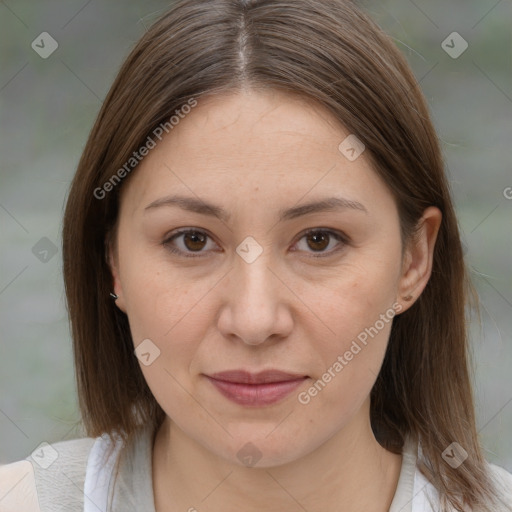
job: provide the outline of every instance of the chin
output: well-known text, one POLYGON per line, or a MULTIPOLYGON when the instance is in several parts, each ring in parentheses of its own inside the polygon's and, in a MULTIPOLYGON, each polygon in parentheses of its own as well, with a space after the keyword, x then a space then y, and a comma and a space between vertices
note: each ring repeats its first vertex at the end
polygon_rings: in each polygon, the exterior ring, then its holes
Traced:
POLYGON ((233 437, 226 441, 228 445, 220 453, 218 444, 209 448, 212 451, 230 462, 242 467, 255 468, 270 468, 290 464, 313 451, 317 445, 309 439, 301 439, 292 433, 283 430, 282 436, 276 437, 268 434, 275 429, 275 425, 271 428, 259 428, 245 429, 243 434, 235 434, 231 431, 233 437))

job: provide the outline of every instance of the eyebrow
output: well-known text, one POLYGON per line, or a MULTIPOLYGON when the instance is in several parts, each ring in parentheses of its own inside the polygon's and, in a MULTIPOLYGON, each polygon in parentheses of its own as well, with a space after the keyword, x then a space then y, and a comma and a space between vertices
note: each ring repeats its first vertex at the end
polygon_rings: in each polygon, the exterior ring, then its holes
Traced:
MULTIPOLYGON (((340 197, 330 197, 318 201, 306 203, 302 205, 280 210, 278 214, 279 221, 285 221, 309 214, 320 212, 340 210, 347 209, 359 211, 368 214, 368 210, 360 202, 340 197)), ((223 208, 198 198, 176 195, 159 198, 145 207, 144 213, 163 206, 177 206, 185 210, 204 215, 212 216, 226 222, 232 217, 223 208)))

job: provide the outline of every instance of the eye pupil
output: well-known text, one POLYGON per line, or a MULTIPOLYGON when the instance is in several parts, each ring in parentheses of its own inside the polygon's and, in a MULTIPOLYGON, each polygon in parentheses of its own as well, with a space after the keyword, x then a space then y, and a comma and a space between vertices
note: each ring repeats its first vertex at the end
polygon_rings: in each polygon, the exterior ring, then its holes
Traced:
POLYGON ((184 242, 186 246, 190 250, 200 250, 204 247, 204 243, 206 239, 206 236, 198 232, 189 232, 184 234, 184 242), (192 242, 192 247, 188 242, 187 244, 187 240, 192 242))
POLYGON ((328 246, 329 237, 328 235, 322 232, 318 232, 308 235, 308 241, 312 240, 314 244, 316 244, 320 242, 320 247, 316 246, 317 247, 310 247, 315 250, 321 250, 326 249, 324 248, 328 246))

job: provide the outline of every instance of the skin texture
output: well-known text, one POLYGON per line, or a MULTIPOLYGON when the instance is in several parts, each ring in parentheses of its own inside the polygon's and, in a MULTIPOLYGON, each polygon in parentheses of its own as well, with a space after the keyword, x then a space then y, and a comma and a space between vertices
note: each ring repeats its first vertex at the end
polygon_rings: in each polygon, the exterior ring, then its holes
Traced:
POLYGON ((117 306, 128 315, 135 348, 147 338, 161 351, 151 365, 140 365, 155 397, 168 416, 156 437, 153 455, 153 479, 157 512, 180 510, 225 511, 339 510, 342 502, 344 511, 387 511, 395 492, 402 458, 378 445, 369 423, 369 395, 383 360, 392 322, 388 322, 307 405, 298 402, 298 394, 310 388, 349 349, 353 340, 396 303, 403 313, 423 291, 431 272, 432 254, 442 214, 435 206, 424 210, 418 242, 407 247, 402 260, 398 213, 392 194, 371 167, 364 153, 350 162, 337 147, 350 134, 317 104, 278 92, 246 90, 236 94, 201 98, 198 104, 141 163, 122 190, 116 245, 110 251, 117 306), (272 368, 308 376, 298 389, 276 404, 262 407, 240 406, 223 397, 204 375, 237 368, 255 372, 272 368), (151 203, 173 193, 210 201, 225 209, 231 218, 222 220, 169 205, 144 210, 151 203), (367 212, 350 208, 312 213, 280 222, 277 211, 334 196, 361 202, 367 212), (250 264, 235 250, 250 235, 264 251, 250 264), (253 467, 247 467, 236 454, 250 441, 259 459, 253 467), (182 235, 165 245, 178 228, 195 228, 209 236, 198 240, 182 235), (325 230, 346 235, 346 244, 326 234, 325 230), (311 229, 323 230, 316 239, 304 234, 311 229), (197 258, 171 253, 169 246, 180 250, 197 258))

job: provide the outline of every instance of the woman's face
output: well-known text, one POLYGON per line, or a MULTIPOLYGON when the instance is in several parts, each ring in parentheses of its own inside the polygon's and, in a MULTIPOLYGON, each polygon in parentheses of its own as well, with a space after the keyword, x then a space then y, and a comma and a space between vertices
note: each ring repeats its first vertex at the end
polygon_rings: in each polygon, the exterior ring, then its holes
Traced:
POLYGON ((359 149, 349 139, 338 149, 349 133, 340 128, 324 109, 278 92, 248 92, 202 99, 143 160, 122 190, 116 254, 112 261, 118 307, 126 312, 144 376, 157 401, 182 433, 212 453, 241 465, 246 454, 259 458, 259 467, 287 463, 313 451, 343 429, 368 419, 368 397, 382 363, 394 313, 403 311, 399 288, 403 278, 398 211, 391 194, 371 167, 364 152, 354 159, 359 149), (301 377, 293 383, 255 386, 215 383, 209 377, 218 372, 237 370, 258 373, 272 368, 301 377), (183 230, 194 230, 196 234, 177 234, 183 230))

